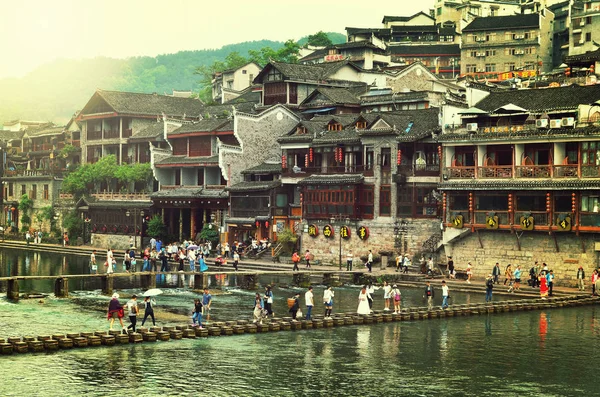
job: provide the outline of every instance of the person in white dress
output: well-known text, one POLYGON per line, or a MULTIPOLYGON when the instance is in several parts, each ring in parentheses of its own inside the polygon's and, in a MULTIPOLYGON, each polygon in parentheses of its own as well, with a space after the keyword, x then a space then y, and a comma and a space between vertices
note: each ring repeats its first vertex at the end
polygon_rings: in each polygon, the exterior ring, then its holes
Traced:
POLYGON ((370 310, 369 303, 367 297, 367 293, 366 286, 363 286, 363 287, 360 292, 358 299, 359 304, 358 305, 357 313, 359 314, 366 315, 370 314, 370 310))
POLYGON ((107 256, 106 267, 106 273, 110 274, 113 273, 113 259, 114 261, 113 253, 111 249, 112 248, 108 248, 106 258, 107 256))
POLYGON ((384 311, 389 311, 390 309, 390 302, 391 294, 390 294, 392 289, 390 285, 385 281, 384 281, 383 285, 385 304, 384 311))
POLYGON ((331 318, 333 303, 334 292, 331 287, 332 286, 328 286, 325 290, 324 292, 323 299, 325 307, 325 318, 331 318))

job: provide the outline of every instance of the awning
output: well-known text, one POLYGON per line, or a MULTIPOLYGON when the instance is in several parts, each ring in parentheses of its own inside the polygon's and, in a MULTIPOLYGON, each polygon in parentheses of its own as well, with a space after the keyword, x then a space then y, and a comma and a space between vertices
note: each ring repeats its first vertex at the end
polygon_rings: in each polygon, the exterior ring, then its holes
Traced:
POLYGON ((472 107, 463 111, 459 111, 458 114, 471 115, 487 114, 489 113, 485 111, 477 108, 476 107, 472 107))

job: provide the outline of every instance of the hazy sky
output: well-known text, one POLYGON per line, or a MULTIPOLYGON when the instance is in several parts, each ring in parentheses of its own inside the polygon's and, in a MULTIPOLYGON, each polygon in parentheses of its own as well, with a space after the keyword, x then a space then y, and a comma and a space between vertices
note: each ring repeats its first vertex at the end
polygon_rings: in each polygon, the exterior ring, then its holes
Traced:
POLYGON ((98 56, 121 57, 140 55, 154 55, 179 51, 217 48, 227 44, 261 39, 284 40, 291 38, 296 39, 320 30, 344 33, 345 26, 368 27, 380 27, 383 15, 410 15, 432 7, 434 0, 254 0, 55 0, 0 0, 0 77, 21 76, 40 65, 57 58, 86 58, 98 56))

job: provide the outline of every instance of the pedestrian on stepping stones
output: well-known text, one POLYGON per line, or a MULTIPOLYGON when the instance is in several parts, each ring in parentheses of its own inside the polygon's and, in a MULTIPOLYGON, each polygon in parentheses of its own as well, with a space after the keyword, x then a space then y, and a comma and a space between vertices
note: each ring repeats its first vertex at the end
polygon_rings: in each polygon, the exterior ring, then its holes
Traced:
POLYGON ((390 295, 394 303, 394 313, 400 313, 401 299, 401 293, 398 288, 396 284, 394 284, 391 291, 390 295))
POLYGON ((257 323, 262 324, 262 321, 264 316, 263 309, 264 311, 263 305, 263 301, 261 298, 260 293, 257 292, 255 295, 254 307, 253 312, 253 323, 257 323))
POLYGON ((313 288, 312 286, 309 286, 307 291, 305 294, 305 303, 307 310, 305 319, 307 320, 311 320, 312 319, 311 312, 312 314, 312 309, 314 305, 314 301, 313 288))
POLYGON ((442 309, 447 309, 449 305, 448 302, 449 296, 449 289, 444 279, 442 282, 442 309))
POLYGON ((273 299, 273 295, 270 284, 265 288, 264 301, 264 308, 266 311, 267 315, 269 315, 274 316, 274 312, 272 310, 273 299))
POLYGON ((373 311, 373 304, 375 291, 379 289, 379 287, 375 287, 370 281, 367 287, 367 297, 370 310, 373 311))
POLYGON ((433 309, 433 304, 434 292, 433 288, 430 284, 429 280, 426 281, 426 286, 423 297, 427 299, 428 309, 429 312, 433 309))
POLYGON ((119 296, 116 292, 112 296, 111 301, 109 302, 107 319, 110 321, 110 330, 114 329, 113 328, 114 320, 117 318, 124 332, 126 329, 123 322, 124 311, 122 306, 119 301, 119 296))
POLYGON ((383 285, 384 295, 384 311, 389 311, 390 309, 390 305, 391 293, 392 287, 386 282, 388 281, 384 281, 383 285))
POLYGON ((193 322, 192 326, 196 326, 203 327, 201 326, 203 307, 202 302, 198 298, 194 299, 194 309, 192 313, 192 322, 193 322))
POLYGON ((144 305, 145 309, 144 316, 142 323, 142 326, 144 326, 146 320, 149 316, 152 318, 153 326, 156 326, 154 313, 153 308, 156 304, 156 301, 150 297, 146 296, 148 297, 144 297, 144 305))
POLYGON ((325 307, 325 318, 331 318, 333 303, 334 291, 333 291, 331 286, 328 286, 325 290, 324 292, 323 299, 325 307))
POLYGON ((134 293, 131 298, 127 303, 127 306, 129 314, 129 319, 131 324, 126 328, 128 329, 132 329, 135 334, 136 330, 136 327, 138 311, 137 297, 134 293))
POLYGON ((235 271, 238 271, 238 266, 240 257, 238 251, 237 253, 237 249, 233 254, 233 266, 235 271))
POLYGON ((210 319, 210 312, 212 301, 212 297, 210 293, 209 292, 208 288, 205 288, 204 291, 202 298, 202 314, 206 316, 207 318, 207 323, 210 319))
POLYGON ((292 319, 296 320, 297 318, 297 314, 299 313, 300 307, 299 298, 300 300, 300 293, 295 293, 293 299, 294 301, 292 305, 289 310, 292 316, 292 319))

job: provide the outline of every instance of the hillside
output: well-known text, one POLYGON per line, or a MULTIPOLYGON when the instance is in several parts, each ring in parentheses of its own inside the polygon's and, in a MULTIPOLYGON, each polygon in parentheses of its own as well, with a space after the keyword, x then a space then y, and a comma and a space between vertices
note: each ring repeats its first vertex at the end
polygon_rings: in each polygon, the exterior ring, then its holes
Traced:
MULTIPOLYGON (((0 79, 0 122, 20 118, 34 120, 47 120, 59 123, 65 123, 75 111, 84 106, 86 102, 97 88, 150 93, 170 93, 173 89, 198 91, 199 76, 193 73, 198 66, 209 65, 216 61, 223 61, 230 52, 237 52, 243 56, 247 56, 249 50, 259 50, 264 47, 272 47, 275 51, 283 46, 283 42, 266 40, 227 45, 217 49, 186 51, 149 57, 133 57, 125 59, 118 59, 102 57, 82 60, 62 59, 44 65, 23 77, 0 79)), ((327 33, 334 43, 345 42, 345 36, 338 33, 327 33)), ((305 42, 307 38, 302 38, 299 43, 305 42)))

